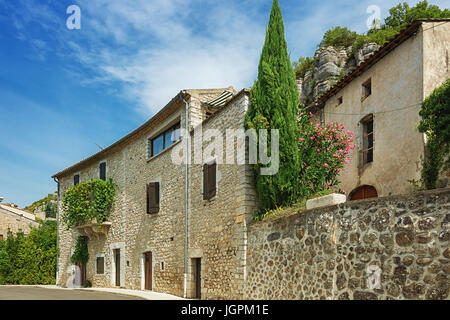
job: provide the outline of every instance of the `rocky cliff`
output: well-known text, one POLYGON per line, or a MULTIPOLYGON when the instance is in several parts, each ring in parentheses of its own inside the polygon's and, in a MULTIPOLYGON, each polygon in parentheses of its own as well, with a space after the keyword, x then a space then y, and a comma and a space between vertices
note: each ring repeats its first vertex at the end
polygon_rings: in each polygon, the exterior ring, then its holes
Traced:
POLYGON ((306 71, 305 75, 297 80, 300 96, 300 102, 305 105, 309 105, 329 89, 347 74, 351 72, 364 61, 368 58, 381 47, 375 43, 365 43, 361 49, 355 50, 351 47, 344 48, 327 47, 318 49, 315 53, 313 67, 306 71))

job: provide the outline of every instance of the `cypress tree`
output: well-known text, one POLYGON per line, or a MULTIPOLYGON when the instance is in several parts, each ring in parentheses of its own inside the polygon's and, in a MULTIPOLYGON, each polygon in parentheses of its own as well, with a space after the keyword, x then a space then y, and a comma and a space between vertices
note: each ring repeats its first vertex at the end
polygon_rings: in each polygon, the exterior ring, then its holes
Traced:
MULTIPOLYGON (((257 129, 279 129, 279 143, 280 165, 279 172, 272 176, 263 176, 259 174, 260 165, 255 165, 257 191, 258 191, 260 207, 264 211, 291 204, 297 200, 299 186, 297 181, 298 163, 298 132, 297 119, 299 100, 299 94, 292 65, 288 54, 284 31, 284 27, 282 15, 278 0, 274 0, 271 12, 269 24, 266 33, 266 37, 259 64, 258 77, 251 91, 251 103, 246 118, 246 127, 257 129)), ((270 151, 270 134, 268 150, 270 151)))

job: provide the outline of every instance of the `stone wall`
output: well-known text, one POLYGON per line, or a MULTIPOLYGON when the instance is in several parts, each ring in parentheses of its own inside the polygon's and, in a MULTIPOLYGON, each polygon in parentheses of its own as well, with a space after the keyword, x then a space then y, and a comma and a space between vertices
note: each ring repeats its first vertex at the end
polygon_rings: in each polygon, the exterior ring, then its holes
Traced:
POLYGON ((441 189, 404 196, 398 196, 349 202, 341 205, 311 210, 276 220, 252 224, 248 228, 248 270, 245 299, 424 299, 449 299, 450 287, 449 277, 450 271, 450 189, 441 189))
POLYGON ((20 231, 24 232, 24 234, 28 234, 32 228, 29 227, 33 227, 37 228, 40 224, 34 220, 34 216, 27 212, 22 212, 22 216, 19 212, 18 214, 10 211, 12 210, 20 212, 21 210, 13 208, 9 208, 5 205, 2 206, 4 207, 0 207, 0 232, 1 238, 6 239, 8 231, 9 230, 14 234, 20 231))
MULTIPOLYGON (((87 265, 87 279, 91 281, 94 287, 115 287, 115 279, 113 249, 121 248, 121 287, 140 290, 144 290, 144 252, 152 252, 152 290, 180 296, 184 295, 185 166, 172 163, 171 153, 184 144, 179 142, 149 160, 147 151, 148 139, 153 137, 175 121, 180 121, 183 128, 185 111, 184 105, 148 134, 138 138, 100 161, 60 178, 61 195, 73 185, 73 174, 79 173, 81 182, 99 177, 99 163, 107 161, 107 178, 111 178, 118 186, 116 193, 116 204, 109 218, 111 226, 107 234, 90 237, 88 242, 89 258, 87 265), (146 183, 160 182, 160 213, 150 215, 146 213, 146 183), (104 256, 105 274, 96 274, 96 256, 104 256)), ((190 172, 190 193, 188 271, 187 297, 192 298, 195 293, 193 259, 202 258, 202 299, 242 298, 244 289, 245 257, 245 233, 246 219, 252 216, 256 196, 251 186, 251 173, 248 166, 218 165, 217 196, 210 201, 203 200, 202 185, 202 164, 192 164, 190 172)), ((227 129, 243 128, 245 114, 250 100, 245 92, 204 122, 204 129, 218 129, 222 134, 227 129)), ((79 234, 74 230, 68 230, 60 223, 60 248, 58 285, 66 285, 73 246, 79 234)), ((194 109, 202 104, 193 95, 189 103, 194 109)), ((191 125, 199 120, 191 113, 191 125)), ((59 214, 63 211, 59 201, 59 214)))

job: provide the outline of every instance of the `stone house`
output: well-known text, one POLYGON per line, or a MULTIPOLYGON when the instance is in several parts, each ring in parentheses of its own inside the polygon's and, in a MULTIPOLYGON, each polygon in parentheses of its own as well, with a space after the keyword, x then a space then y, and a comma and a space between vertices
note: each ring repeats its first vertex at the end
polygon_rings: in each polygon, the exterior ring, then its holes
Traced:
MULTIPOLYGON (((431 92, 449 78, 450 19, 415 20, 390 41, 376 51, 356 68, 317 99, 309 108, 316 116, 317 121, 323 123, 336 122, 344 124, 347 129, 355 133, 357 147, 351 155, 352 160, 348 172, 341 175, 341 188, 349 193, 351 200, 371 197, 403 194, 413 192, 415 187, 407 180, 420 179, 421 163, 425 153, 425 136, 418 131, 420 104, 431 92)), ((448 177, 443 177, 441 188, 447 185, 448 177)))
MULTIPOLYGON (((81 267, 82 277, 92 282, 93 286, 118 287, 141 290, 153 290, 190 298, 215 299, 219 298, 234 299, 243 297, 246 247, 246 221, 250 219, 256 206, 256 195, 251 183, 250 166, 215 163, 215 154, 188 165, 175 163, 172 159, 172 152, 178 148, 184 151, 183 145, 185 140, 181 132, 185 127, 196 144, 193 128, 215 129, 224 134, 226 129, 243 129, 245 114, 249 104, 249 93, 246 89, 237 93, 231 87, 222 89, 188 90, 181 91, 158 113, 143 125, 111 146, 55 175, 59 182, 59 212, 61 212, 61 197, 67 189, 80 182, 96 178, 107 179, 111 178, 117 186, 115 206, 107 222, 98 230, 96 226, 87 224, 68 230, 59 220, 59 231, 58 285, 66 285, 74 241, 80 236, 88 237, 89 262, 81 267)), ((200 145, 204 150, 209 141, 201 141, 200 145)), ((232 141, 235 148, 238 142, 232 141)))
MULTIPOLYGON (((191 298, 214 299, 240 299, 251 296, 247 289, 248 256, 255 248, 248 248, 247 227, 257 207, 257 198, 252 179, 252 168, 246 164, 222 164, 216 152, 208 154, 211 140, 226 148, 238 149, 239 141, 215 138, 198 140, 196 133, 199 127, 204 131, 211 129, 224 136, 227 129, 242 129, 250 100, 248 90, 236 91, 230 88, 183 90, 153 117, 136 130, 100 152, 54 175, 58 183, 58 226, 59 248, 57 284, 65 286, 69 277, 70 259, 76 239, 80 236, 88 237, 89 261, 82 268, 83 278, 91 281, 94 286, 150 290, 191 298), (74 185, 94 178, 111 179, 117 184, 116 203, 107 222, 99 230, 95 224, 85 224, 69 230, 61 223, 60 214, 62 209, 61 198, 65 191, 74 185), (174 161, 185 157, 187 136, 195 148, 189 148, 190 161, 185 163, 174 161), (200 146, 200 159, 196 159, 196 147, 200 146)), ((357 132, 359 151, 355 151, 349 172, 341 176, 343 188, 351 192, 350 198, 408 193, 413 190, 407 180, 420 178, 420 158, 424 153, 424 137, 417 130, 419 103, 448 77, 448 45, 449 25, 441 21, 416 21, 376 52, 320 97, 309 109, 316 114, 319 122, 343 122, 347 129, 357 132)))
POLYGON ((36 220, 36 216, 32 214, 27 211, 19 209, 17 205, 13 204, 4 203, 0 203, 0 240, 3 239, 3 240, 7 238, 8 230, 15 234, 21 230, 25 235, 29 233, 32 227, 38 228, 39 224, 36 220))

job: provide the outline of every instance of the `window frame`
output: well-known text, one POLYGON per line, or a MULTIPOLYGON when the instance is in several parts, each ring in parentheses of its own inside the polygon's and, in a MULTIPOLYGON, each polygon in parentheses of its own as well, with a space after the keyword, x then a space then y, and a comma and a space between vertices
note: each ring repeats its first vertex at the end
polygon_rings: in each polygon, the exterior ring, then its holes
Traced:
POLYGON ((99 179, 102 180, 106 181, 107 179, 107 163, 106 161, 102 161, 101 163, 100 161, 99 168, 99 179), (104 165, 104 180, 102 177, 102 165, 104 165))
POLYGON ((364 166, 374 162, 374 146, 375 142, 374 127, 374 118, 373 114, 366 116, 362 121, 361 119, 362 131, 362 139, 361 154, 361 158, 362 166, 364 166), (368 124, 371 123, 372 128, 372 132, 367 132, 368 130, 368 124), (371 153, 371 160, 369 161, 369 157, 368 155, 370 151, 371 153), (369 137, 372 137, 371 142, 369 138, 369 137))
POLYGON ((146 185, 146 210, 147 214, 157 214, 160 212, 161 196, 161 186, 160 182, 156 181, 150 183, 146 185), (153 189, 155 194, 151 194, 152 188, 152 184, 155 188, 153 189), (156 199, 155 203, 152 203, 153 196, 156 199))
POLYGON ((78 173, 73 176, 74 181, 72 182, 74 182, 74 186, 78 185, 79 183, 80 185, 80 174, 78 173))
POLYGON ((104 275, 105 273, 105 256, 103 255, 97 255, 96 258, 96 274, 99 275, 104 275), (102 267, 102 272, 98 272, 100 271, 99 268, 99 259, 101 259, 103 260, 102 267))
POLYGON ((362 95, 361 99, 362 101, 366 99, 367 98, 372 95, 372 82, 370 77, 369 79, 364 82, 363 81, 362 88, 362 95), (370 88, 369 89, 369 90, 366 89, 370 88))
POLYGON ((154 157, 160 154, 168 148, 173 145, 180 140, 181 140, 181 121, 171 126, 167 129, 153 138, 149 138, 149 149, 150 149, 148 153, 150 158, 154 157), (180 130, 180 134, 178 140, 173 141, 170 145, 166 145, 166 137, 168 133, 172 132, 173 135, 175 133, 178 128, 180 130), (161 151, 157 153, 154 152, 154 141, 160 138, 162 137, 163 147, 161 151))
POLYGON ((217 173, 218 169, 217 162, 214 158, 214 160, 204 164, 203 167, 203 200, 207 201, 213 199, 217 194, 217 173), (211 182, 210 179, 214 179, 214 183, 211 182), (212 172, 214 172, 213 177, 211 177, 212 172))

